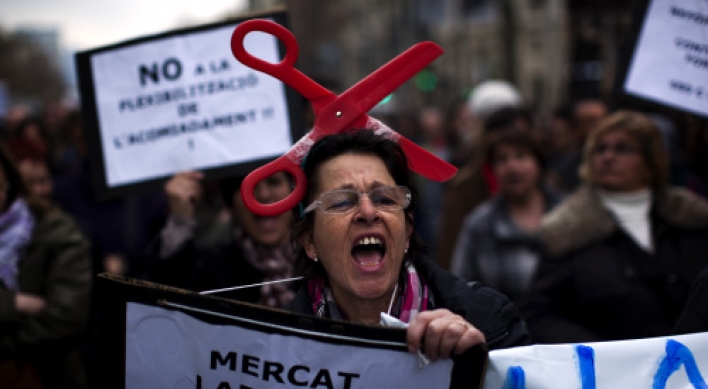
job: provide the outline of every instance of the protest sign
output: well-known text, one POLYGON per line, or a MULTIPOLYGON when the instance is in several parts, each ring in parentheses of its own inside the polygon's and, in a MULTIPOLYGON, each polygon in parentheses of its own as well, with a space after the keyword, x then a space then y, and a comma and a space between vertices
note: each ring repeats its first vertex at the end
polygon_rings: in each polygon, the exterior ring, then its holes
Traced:
POLYGON ((655 0, 650 0, 647 5, 642 23, 633 42, 632 56, 621 76, 622 92, 630 96, 700 115, 708 117, 708 41, 706 41, 706 30, 708 26, 708 8, 705 1, 655 0))
POLYGON ((705 379, 708 372, 708 333, 622 341, 579 344, 539 345, 492 351, 489 356, 489 366, 485 378, 484 389, 540 389, 563 388, 600 389, 629 388, 664 389, 692 389, 707 388, 705 379))
POLYGON ((104 376, 107 387, 136 388, 154 387, 159 388, 223 389, 300 388, 347 389, 392 388, 397 387, 429 389, 442 388, 479 388, 486 363, 486 348, 478 346, 451 360, 441 360, 420 368, 418 356, 408 352, 405 342, 405 330, 361 325, 300 315, 198 294, 146 282, 105 275, 99 278, 103 325, 101 331, 103 353, 109 358, 101 363, 111 369, 104 376))
MULTIPOLYGON (((304 133, 300 97, 278 80, 247 67, 236 60, 231 52, 230 40, 234 29, 244 19, 169 32, 79 53, 76 57, 82 103, 97 189, 103 195, 120 193, 161 180, 181 171, 202 170, 215 177, 230 174, 244 174, 284 153, 304 133)), ((279 62, 284 56, 282 45, 274 36, 256 31, 245 38, 245 47, 252 55, 270 62, 279 62)), ((286 14, 279 12, 259 16, 283 24, 286 14)))

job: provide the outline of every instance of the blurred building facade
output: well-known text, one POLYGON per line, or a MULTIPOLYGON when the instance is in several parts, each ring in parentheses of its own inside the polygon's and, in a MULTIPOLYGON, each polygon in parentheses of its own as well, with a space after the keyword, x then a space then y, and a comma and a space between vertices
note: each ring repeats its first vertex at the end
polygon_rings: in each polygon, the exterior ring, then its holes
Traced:
POLYGON ((26 38, 30 41, 39 46, 47 55, 52 61, 56 61, 60 54, 59 39, 60 34, 58 29, 54 27, 42 26, 22 26, 14 30, 15 35, 26 38))
POLYGON ((64 94, 61 98, 67 103, 76 104, 78 101, 78 91, 75 66, 74 61, 74 52, 60 45, 61 31, 60 27, 36 25, 38 26, 21 26, 15 29, 13 33, 19 37, 23 37, 36 45, 46 56, 50 66, 58 72, 65 85, 64 94))
POLYGON ((435 89, 425 92, 412 81, 403 86, 393 100, 404 110, 414 110, 429 104, 447 104, 463 96, 476 84, 487 79, 505 79, 517 85, 526 101, 539 110, 547 112, 570 99, 589 95, 610 97, 621 55, 620 48, 631 26, 639 0, 393 0, 383 2, 373 0, 345 1, 287 0, 250 0, 250 10, 259 10, 277 5, 288 6, 291 27, 302 47, 298 65, 303 71, 336 89, 345 89, 415 43, 424 40, 433 40, 445 49, 445 54, 429 66, 435 77, 435 89))

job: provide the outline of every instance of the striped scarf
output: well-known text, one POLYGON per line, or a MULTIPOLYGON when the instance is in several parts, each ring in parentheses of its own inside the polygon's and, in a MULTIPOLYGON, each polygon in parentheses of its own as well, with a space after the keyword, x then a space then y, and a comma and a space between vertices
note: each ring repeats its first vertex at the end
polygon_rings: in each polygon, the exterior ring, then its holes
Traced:
MULTIPOLYGON (((408 323, 420 312, 433 308, 434 303, 428 287, 418 274, 411 262, 407 261, 403 265, 399 279, 399 290, 401 290, 392 306, 390 314, 403 322, 408 323)), ((317 317, 336 319, 343 320, 347 320, 346 316, 340 311, 334 299, 330 288, 324 278, 318 277, 308 281, 307 286, 308 291, 312 304, 313 311, 317 317)))

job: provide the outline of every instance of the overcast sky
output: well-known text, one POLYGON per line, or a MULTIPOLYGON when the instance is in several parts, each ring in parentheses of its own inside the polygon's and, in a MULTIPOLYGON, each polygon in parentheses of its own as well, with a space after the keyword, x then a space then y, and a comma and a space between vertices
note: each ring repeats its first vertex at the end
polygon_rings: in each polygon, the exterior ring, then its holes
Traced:
POLYGON ((0 29, 11 30, 20 27, 48 27, 57 28, 60 32, 60 44, 70 50, 84 50, 118 42, 128 39, 150 34, 157 33, 183 26, 217 21, 219 17, 232 12, 242 10, 247 0, 0 0, 0 29))

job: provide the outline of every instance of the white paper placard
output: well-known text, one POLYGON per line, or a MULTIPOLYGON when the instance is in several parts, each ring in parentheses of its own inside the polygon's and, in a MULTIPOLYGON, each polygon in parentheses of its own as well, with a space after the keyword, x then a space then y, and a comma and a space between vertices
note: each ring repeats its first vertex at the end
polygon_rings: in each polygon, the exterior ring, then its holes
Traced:
MULTIPOLYGON (((234 58, 230 48, 231 36, 238 22, 210 28, 149 38, 113 48, 100 49, 90 55, 90 66, 106 186, 110 188, 165 177, 184 170, 202 170, 276 157, 283 154, 293 143, 286 90, 280 81, 243 65, 234 58)), ((259 31, 246 35, 244 47, 253 55, 268 62, 279 62, 278 40, 273 36, 259 31)))
POLYGON ((663 389, 693 389, 706 388, 706 378, 708 374, 708 333, 635 340, 581 344, 539 345, 491 351, 489 355, 489 363, 483 389, 541 389, 564 388, 599 389, 630 388, 663 389))
POLYGON ((624 82, 624 92, 635 96, 708 117, 708 3, 704 0, 691 1, 679 0, 650 0, 646 14, 624 82))
POLYGON ((128 301, 126 316, 126 388, 230 389, 292 388, 355 389, 388 388, 432 389, 449 387, 453 363, 449 360, 435 362, 419 371, 416 356, 407 352, 359 347, 323 342, 286 335, 265 333, 230 325, 217 325, 204 322, 181 312, 128 301))

